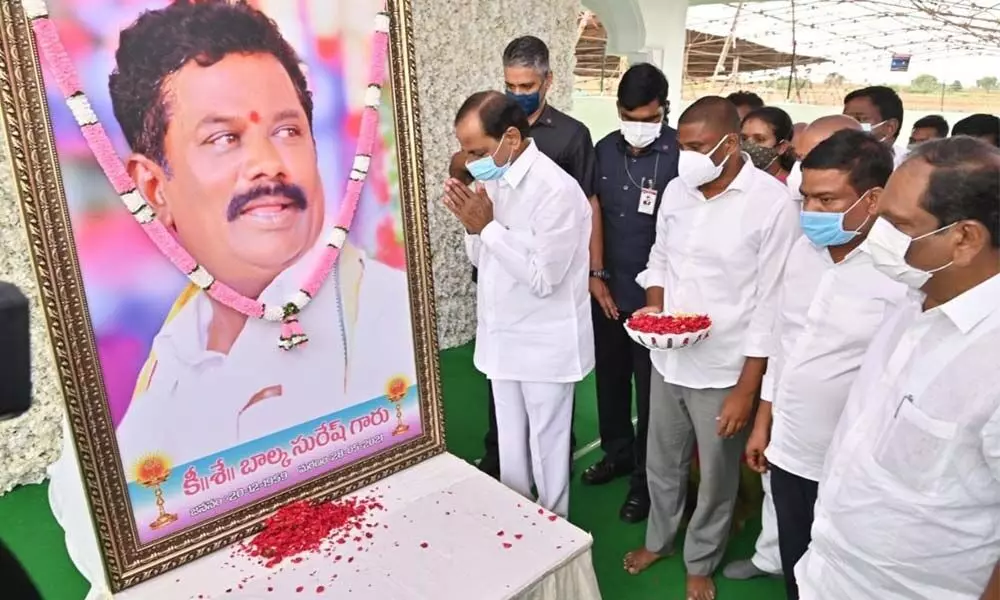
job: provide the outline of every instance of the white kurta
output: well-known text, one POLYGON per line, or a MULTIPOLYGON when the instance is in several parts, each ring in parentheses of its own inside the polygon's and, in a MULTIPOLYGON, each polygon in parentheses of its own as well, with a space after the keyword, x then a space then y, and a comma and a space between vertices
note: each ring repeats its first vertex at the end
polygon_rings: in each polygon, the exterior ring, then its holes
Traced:
MULTIPOLYGON (((152 356, 155 361, 146 390, 139 389, 116 433, 126 473, 138 458, 151 451, 165 452, 176 466, 385 395, 387 381, 400 374, 415 384, 415 365, 406 274, 369 259, 347 244, 334 273, 300 315, 300 322, 309 338, 309 345, 288 351, 279 348, 280 324, 250 318, 227 355, 205 349, 212 312, 211 302, 202 292, 186 303, 154 338, 152 356), (266 388, 278 393, 251 405, 250 399, 266 388)), ((277 277, 260 297, 266 304, 286 301, 300 286, 323 246, 319 246, 277 277)))
POLYGON ((834 263, 827 248, 817 248, 803 235, 795 244, 786 264, 782 283, 775 333, 778 343, 770 360, 762 388, 762 399, 772 403, 773 424, 770 443, 765 453, 769 461, 788 472, 813 481, 819 481, 827 450, 867 348, 886 315, 908 298, 908 288, 875 269, 868 254, 856 249, 839 263, 834 263))
POLYGON ((916 304, 905 305, 888 319, 875 337, 854 384, 829 450, 820 482, 810 549, 795 568, 802 600, 873 600, 915 598, 941 600, 979 600, 1000 555, 1000 353, 1000 276, 996 276, 946 304, 922 313, 916 304))
POLYGON ((679 178, 672 180, 665 189, 657 218, 656 238, 646 270, 639 274, 636 281, 645 288, 664 287, 665 312, 707 313, 714 322, 709 340, 682 351, 653 351, 651 357, 654 367, 668 383, 695 389, 726 388, 736 385, 746 357, 768 357, 771 353, 772 332, 777 306, 777 293, 781 274, 791 246, 801 232, 798 222, 799 204, 791 201, 787 188, 772 176, 754 167, 748 156, 744 155, 745 165, 727 189, 719 195, 707 200, 699 190, 690 188, 679 178))
POLYGON ((486 189, 494 205, 494 220, 480 234, 465 237, 469 258, 478 268, 478 324, 474 365, 490 378, 495 397, 501 482, 529 498, 533 483, 541 505, 565 517, 568 511, 570 439, 574 383, 583 379, 595 364, 589 290, 589 242, 591 230, 591 208, 578 183, 538 149, 532 141, 498 182, 486 182, 486 189))
POLYGON ((478 235, 466 235, 466 249, 471 262, 478 268, 477 309, 478 321, 475 354, 475 366, 491 379, 536 382, 573 383, 582 380, 594 366, 594 350, 589 288, 589 241, 591 229, 591 213, 589 203, 578 183, 531 143, 499 181, 484 183, 494 206, 494 220, 478 235))

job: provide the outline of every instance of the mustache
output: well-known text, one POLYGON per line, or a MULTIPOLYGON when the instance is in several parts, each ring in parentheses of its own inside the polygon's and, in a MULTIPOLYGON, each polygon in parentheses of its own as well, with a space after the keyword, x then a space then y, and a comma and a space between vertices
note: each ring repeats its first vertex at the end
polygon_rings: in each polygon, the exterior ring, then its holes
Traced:
POLYGON ((278 182, 253 188, 232 198, 227 209, 227 220, 231 222, 238 218, 243 209, 251 202, 262 197, 282 197, 291 201, 291 207, 303 211, 307 206, 307 201, 305 193, 302 188, 294 184, 278 182))

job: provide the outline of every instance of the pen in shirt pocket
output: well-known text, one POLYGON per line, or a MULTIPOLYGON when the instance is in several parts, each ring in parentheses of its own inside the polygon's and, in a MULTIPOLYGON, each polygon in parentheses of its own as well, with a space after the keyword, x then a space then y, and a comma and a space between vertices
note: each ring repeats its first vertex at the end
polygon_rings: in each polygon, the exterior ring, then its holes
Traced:
POLYGON ((910 394, 905 394, 900 400, 895 410, 893 417, 894 419, 897 418, 901 408, 904 402, 908 402, 912 404, 913 402, 913 396, 910 394))

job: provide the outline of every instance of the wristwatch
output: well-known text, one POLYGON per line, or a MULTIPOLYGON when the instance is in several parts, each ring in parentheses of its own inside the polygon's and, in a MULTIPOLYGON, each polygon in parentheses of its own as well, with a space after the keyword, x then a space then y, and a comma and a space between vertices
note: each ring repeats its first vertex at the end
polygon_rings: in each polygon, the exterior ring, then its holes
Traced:
POLYGON ((607 281, 610 279, 610 275, 607 270, 603 269, 598 270, 590 270, 590 277, 599 279, 603 281, 607 281))

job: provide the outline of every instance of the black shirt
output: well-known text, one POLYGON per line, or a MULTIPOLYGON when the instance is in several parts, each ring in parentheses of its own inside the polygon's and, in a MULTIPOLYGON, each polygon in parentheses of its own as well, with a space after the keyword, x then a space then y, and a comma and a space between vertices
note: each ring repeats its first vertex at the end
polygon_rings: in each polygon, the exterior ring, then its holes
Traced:
POLYGON ((589 131, 583 123, 546 104, 538 118, 531 126, 530 135, 540 151, 555 162, 578 182, 588 198, 595 194, 595 151, 589 131))
POLYGON ((635 281, 636 276, 645 269, 656 234, 656 216, 666 184, 676 177, 679 153, 676 130, 664 124, 659 138, 637 155, 632 155, 620 131, 612 132, 599 141, 596 147, 596 172, 597 194, 602 213, 604 248, 604 266, 611 276, 608 284, 614 301, 623 313, 629 313, 645 306, 645 292, 635 281), (656 188, 657 194, 653 214, 638 212, 642 186, 656 188))

